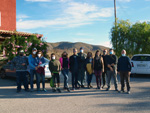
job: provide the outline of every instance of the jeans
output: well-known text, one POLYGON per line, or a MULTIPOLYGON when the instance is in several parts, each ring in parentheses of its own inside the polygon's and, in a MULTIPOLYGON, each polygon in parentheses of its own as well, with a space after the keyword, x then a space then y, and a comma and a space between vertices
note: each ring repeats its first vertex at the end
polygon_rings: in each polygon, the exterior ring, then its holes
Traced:
POLYGON ((106 83, 106 72, 108 71, 104 70, 103 74, 102 72, 103 85, 104 87, 106 83))
POLYGON ((94 71, 96 78, 97 87, 101 87, 101 78, 102 72, 100 71, 95 71, 97 70, 94 71))
POLYGON ((36 70, 30 70, 30 84, 32 91, 33 89, 33 87, 34 75, 36 75, 36 83, 38 84, 37 80, 38 82, 39 80, 38 79, 36 70))
POLYGON ((37 90, 40 90, 40 82, 42 78, 42 85, 44 90, 45 86, 45 75, 37 73, 38 80, 37 78, 38 82, 37 80, 37 90))
POLYGON ((129 85, 130 77, 130 73, 129 75, 128 71, 124 72, 121 71, 120 73, 121 85, 121 90, 124 91, 125 83, 124 81, 126 80, 127 91, 130 91, 130 83, 129 85))
POLYGON ((71 72, 72 74, 72 88, 77 88, 78 78, 78 71, 75 71, 75 70, 71 72))
POLYGON ((27 72, 25 71, 16 71, 16 76, 17 76, 16 80, 17 84, 17 90, 20 91, 21 89, 21 87, 22 81, 25 89, 26 90, 28 90, 28 81, 27 72))
POLYGON ((68 69, 64 69, 63 68, 62 73, 64 77, 64 88, 69 88, 68 83, 68 76, 69 70, 68 69))
POLYGON ((108 88, 110 88, 111 78, 113 75, 115 89, 118 89, 118 85, 117 76, 117 71, 116 70, 112 71, 108 70, 107 73, 107 82, 108 88))
POLYGON ((91 81, 92 81, 93 74, 89 74, 87 71, 87 83, 89 87, 91 85, 91 81))

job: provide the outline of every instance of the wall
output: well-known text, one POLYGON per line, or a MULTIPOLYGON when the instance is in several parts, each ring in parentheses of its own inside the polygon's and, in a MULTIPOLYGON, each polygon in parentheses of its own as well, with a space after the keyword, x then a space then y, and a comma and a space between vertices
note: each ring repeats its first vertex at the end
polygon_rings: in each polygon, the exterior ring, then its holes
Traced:
POLYGON ((1 7, 0 5, 1 18, 0 16, 1 20, 1 23, 0 30, 9 30, 13 31, 16 30, 16 0, 0 0, 0 3, 1 7))

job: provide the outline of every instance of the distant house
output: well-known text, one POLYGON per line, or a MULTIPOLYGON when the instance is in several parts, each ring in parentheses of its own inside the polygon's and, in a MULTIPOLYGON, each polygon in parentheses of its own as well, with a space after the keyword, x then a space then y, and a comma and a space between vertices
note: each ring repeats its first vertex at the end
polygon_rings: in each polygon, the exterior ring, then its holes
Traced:
MULTIPOLYGON (((33 35, 38 35, 36 34, 21 32, 16 31, 16 0, 0 0, 1 7, 0 8, 0 43, 1 45, 3 41, 7 38, 12 36, 13 35, 25 36, 26 37, 33 35)), ((38 34, 39 38, 43 37, 43 35, 42 34, 38 34)), ((3 52, 4 53, 5 53, 4 49, 3 52)))

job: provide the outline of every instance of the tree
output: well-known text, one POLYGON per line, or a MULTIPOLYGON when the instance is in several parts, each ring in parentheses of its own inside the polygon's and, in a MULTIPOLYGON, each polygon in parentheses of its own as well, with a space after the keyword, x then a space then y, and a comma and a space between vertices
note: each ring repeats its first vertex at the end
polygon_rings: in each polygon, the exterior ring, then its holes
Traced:
POLYGON ((135 54, 141 54, 145 53, 145 54, 150 52, 150 24, 149 22, 145 22, 141 23, 142 22, 138 22, 134 24, 132 24, 129 20, 123 21, 125 20, 119 20, 116 25, 116 26, 114 25, 111 30, 111 40, 114 50, 115 51, 117 56, 120 56, 122 49, 124 49, 126 50, 128 55, 131 56, 135 54), (117 43, 117 52, 116 49, 116 41, 117 43))

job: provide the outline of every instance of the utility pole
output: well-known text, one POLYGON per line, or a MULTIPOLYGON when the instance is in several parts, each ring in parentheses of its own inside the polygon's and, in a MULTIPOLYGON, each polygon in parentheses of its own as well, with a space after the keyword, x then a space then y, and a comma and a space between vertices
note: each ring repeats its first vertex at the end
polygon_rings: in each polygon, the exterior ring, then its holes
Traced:
MULTIPOLYGON (((115 31, 116 29, 117 24, 117 20, 116 7, 116 0, 114 0, 114 10, 115 22, 115 31)), ((117 43, 117 39, 116 30, 115 32, 116 44, 116 54, 118 50, 117 43)))

